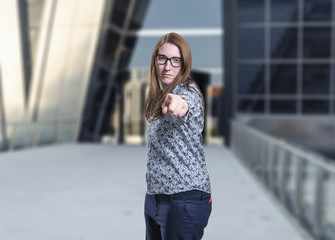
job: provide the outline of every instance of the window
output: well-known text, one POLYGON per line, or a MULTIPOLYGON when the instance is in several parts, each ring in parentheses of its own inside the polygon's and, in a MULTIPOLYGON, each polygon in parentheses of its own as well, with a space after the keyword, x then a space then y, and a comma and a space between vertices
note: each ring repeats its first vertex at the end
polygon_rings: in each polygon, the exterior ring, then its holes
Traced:
POLYGON ((332 0, 304 0, 304 17, 305 21, 331 21, 332 0))
POLYGON ((303 93, 306 94, 329 94, 330 81, 329 77, 330 73, 330 65, 328 64, 304 64, 303 67, 303 93))
POLYGON ((297 66, 292 64, 272 64, 270 68, 271 74, 271 81, 270 79, 271 85, 270 90, 272 94, 297 94, 297 66))
POLYGON ((121 1, 114 1, 114 5, 112 9, 111 18, 111 22, 116 25, 120 28, 123 28, 123 26, 125 22, 127 14, 128 9, 129 11, 130 0, 123 0, 121 1))
POLYGON ((243 94, 264 94, 264 65, 262 64, 240 64, 238 70, 238 93, 243 94))
POLYGON ((238 0, 237 3, 237 17, 239 22, 263 22, 265 13, 264 12, 264 0, 238 0))
POLYGON ((303 103, 303 113, 306 114, 328 114, 329 112, 329 102, 325 100, 304 100, 303 103))
POLYGON ((297 28, 295 27, 275 27, 271 29, 271 57, 274 58, 297 58, 297 28))
POLYGON ((238 109, 240 112, 249 113, 264 113, 265 105, 265 101, 262 99, 241 99, 238 103, 238 109))
POLYGON ((118 34, 111 30, 109 30, 107 34, 107 35, 103 52, 103 60, 109 62, 109 63, 113 62, 115 55, 118 44, 119 46, 120 37, 118 34))
POLYGON ((270 112, 272 113, 283 114, 292 113, 296 113, 297 111, 297 104, 295 100, 271 100, 270 103, 270 112))
POLYGON ((304 29, 304 33, 303 54, 304 58, 328 58, 330 57, 331 47, 331 28, 329 27, 305 27, 304 29))
POLYGON ((264 54, 265 36, 264 29, 262 28, 239 28, 238 33, 238 50, 239 48, 238 57, 241 58, 260 58, 264 59, 264 54))
POLYGON ((288 22, 297 21, 298 11, 298 0, 272 0, 271 3, 271 21, 288 22))

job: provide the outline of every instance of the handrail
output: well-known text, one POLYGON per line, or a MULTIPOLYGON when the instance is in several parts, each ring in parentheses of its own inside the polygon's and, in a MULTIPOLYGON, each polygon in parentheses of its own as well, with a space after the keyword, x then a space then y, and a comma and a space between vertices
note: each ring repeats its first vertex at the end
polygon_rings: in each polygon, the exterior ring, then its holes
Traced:
POLYGON ((251 127, 239 121, 233 121, 231 130, 232 142, 232 150, 236 155, 240 159, 246 164, 287 209, 312 235, 316 239, 335 240, 335 168, 334 161, 317 153, 299 147, 287 142, 283 139, 279 139, 251 127))
POLYGON ((275 144, 280 145, 280 146, 288 151, 293 152, 303 158, 321 167, 326 168, 335 173, 335 164, 330 164, 331 161, 335 161, 327 157, 321 155, 313 151, 296 146, 292 143, 288 143, 287 141, 280 139, 276 138, 258 130, 240 122, 236 121, 233 122, 234 125, 238 125, 251 132, 260 138, 266 139, 266 140, 275 144))

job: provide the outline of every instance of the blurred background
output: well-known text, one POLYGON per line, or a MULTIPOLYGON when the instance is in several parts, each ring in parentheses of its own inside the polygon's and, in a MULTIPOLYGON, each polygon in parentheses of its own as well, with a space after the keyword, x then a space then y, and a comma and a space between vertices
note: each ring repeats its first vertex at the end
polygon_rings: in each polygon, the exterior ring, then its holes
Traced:
POLYGON ((202 1, 165 2, 153 1, 69 1, 26 0, 28 1, 2 2, 1 23, 1 128, 0 149, 5 150, 61 142, 75 141, 86 142, 108 142, 126 144, 143 144, 146 123, 143 114, 143 107, 148 84, 151 55, 156 42, 162 35, 173 31, 183 35, 190 44, 193 55, 193 68, 192 75, 199 84, 207 98, 207 122, 204 134, 208 135, 207 141, 223 142, 218 130, 218 105, 223 86, 222 37, 222 5, 220 0, 211 0, 205 7, 202 1))
POLYGON ((70 142, 89 142, 110 144, 145 145, 146 121, 143 114, 145 98, 149 81, 150 62, 155 43, 165 33, 176 32, 185 37, 191 47, 193 59, 192 77, 199 85, 206 99, 206 114, 204 136, 204 144, 229 148, 259 176, 307 228, 311 226, 314 235, 323 239, 335 239, 334 202, 335 114, 335 0, 208 0, 172 0, 168 1, 140 0, 3 0, 0 4, 0 151, 4 151, 70 142), (303 189, 313 196, 305 201, 299 198, 303 189))

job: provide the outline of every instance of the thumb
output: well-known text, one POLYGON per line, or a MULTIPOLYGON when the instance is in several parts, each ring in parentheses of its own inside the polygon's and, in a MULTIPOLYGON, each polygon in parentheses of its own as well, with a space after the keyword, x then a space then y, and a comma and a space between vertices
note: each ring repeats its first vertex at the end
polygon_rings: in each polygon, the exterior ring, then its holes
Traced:
POLYGON ((163 114, 169 113, 167 112, 169 111, 167 106, 163 106, 162 111, 163 114))

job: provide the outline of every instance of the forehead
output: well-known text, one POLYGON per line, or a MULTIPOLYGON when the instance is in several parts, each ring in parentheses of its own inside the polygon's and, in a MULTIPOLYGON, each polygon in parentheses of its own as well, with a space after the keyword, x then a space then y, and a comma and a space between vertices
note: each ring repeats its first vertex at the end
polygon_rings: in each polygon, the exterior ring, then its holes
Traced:
POLYGON ((165 43, 158 49, 158 53, 161 54, 163 54, 167 56, 168 57, 181 57, 181 55, 179 49, 176 45, 169 43, 165 43))

